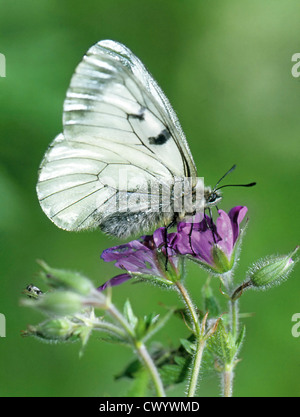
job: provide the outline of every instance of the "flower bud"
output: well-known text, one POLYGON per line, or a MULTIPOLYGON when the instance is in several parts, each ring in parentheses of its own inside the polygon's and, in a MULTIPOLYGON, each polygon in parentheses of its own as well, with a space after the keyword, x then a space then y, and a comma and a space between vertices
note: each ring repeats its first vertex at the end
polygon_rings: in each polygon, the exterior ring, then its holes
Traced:
POLYGON ((287 278, 289 274, 292 270, 294 266, 295 262, 291 257, 297 252, 299 247, 297 247, 293 252, 285 256, 272 256, 254 265, 249 272, 248 275, 249 282, 251 287, 255 287, 261 289, 265 289, 272 285, 278 284, 283 280, 287 278))
POLYGON ((92 329, 92 326, 87 326, 80 318, 76 319, 77 316, 69 317, 64 317, 52 319, 46 321, 35 326, 29 325, 26 331, 22 332, 23 336, 33 336, 38 338, 43 341, 56 342, 70 342, 81 341, 84 346, 89 338, 90 333, 92 329))
POLYGON ((42 267, 44 271, 41 272, 41 276, 46 282, 49 285, 53 288, 69 290, 73 291, 79 294, 86 295, 90 294, 94 287, 91 281, 87 278, 80 274, 76 272, 56 269, 49 267, 46 263, 42 261, 37 261, 42 267))
POLYGON ((74 323, 66 317, 61 317, 63 318, 58 318, 46 321, 35 326, 30 325, 26 331, 22 333, 27 336, 35 336, 43 340, 48 341, 64 341, 69 340, 72 335, 73 331, 74 323))
POLYGON ((62 316, 66 315, 73 314, 80 312, 83 308, 83 302, 84 300, 82 296, 76 293, 69 291, 53 291, 43 295, 36 300, 32 300, 26 299, 22 301, 22 305, 33 307, 38 309, 44 313, 52 315, 62 316))

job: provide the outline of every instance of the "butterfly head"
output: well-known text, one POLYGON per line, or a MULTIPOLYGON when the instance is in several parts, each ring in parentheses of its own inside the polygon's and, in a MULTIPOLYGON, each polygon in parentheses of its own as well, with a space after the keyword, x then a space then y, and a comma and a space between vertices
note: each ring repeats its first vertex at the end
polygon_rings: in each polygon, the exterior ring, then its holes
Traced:
POLYGON ((219 191, 214 189, 212 191, 210 187, 205 187, 204 194, 205 203, 204 201, 205 208, 209 208, 210 207, 215 206, 222 200, 222 196, 220 192, 219 191))

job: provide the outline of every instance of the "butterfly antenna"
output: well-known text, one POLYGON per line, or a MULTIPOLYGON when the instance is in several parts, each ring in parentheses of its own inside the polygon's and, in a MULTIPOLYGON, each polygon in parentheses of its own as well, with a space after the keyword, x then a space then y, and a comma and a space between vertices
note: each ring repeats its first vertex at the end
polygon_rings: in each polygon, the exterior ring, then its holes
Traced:
POLYGON ((217 188, 217 187, 222 180, 236 168, 236 164, 234 164, 222 177, 218 180, 213 190, 215 191, 217 188))
POLYGON ((216 191, 226 187, 251 187, 256 185, 256 182, 252 182, 248 184, 232 184, 224 185, 218 188, 215 188, 214 191, 216 191))
POLYGON ((257 184, 255 183, 257 182, 252 182, 248 184, 232 184, 224 185, 220 187, 218 187, 218 186, 222 180, 236 168, 236 164, 234 164, 218 181, 213 189, 213 191, 216 191, 226 187, 230 187, 234 186, 241 187, 251 187, 257 184))

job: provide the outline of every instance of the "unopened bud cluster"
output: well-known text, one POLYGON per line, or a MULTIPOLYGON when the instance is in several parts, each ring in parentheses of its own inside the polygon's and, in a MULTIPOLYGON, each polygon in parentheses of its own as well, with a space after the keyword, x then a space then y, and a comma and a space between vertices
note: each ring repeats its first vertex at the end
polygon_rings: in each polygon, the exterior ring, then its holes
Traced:
POLYGON ((29 298, 22 300, 22 304, 37 309, 48 316, 48 320, 35 326, 28 326, 27 330, 22 335, 35 336, 46 341, 59 342, 81 340, 84 346, 96 322, 93 307, 104 309, 107 307, 107 298, 95 288, 93 284, 90 280, 79 273, 51 268, 46 263, 39 261, 43 269, 39 275, 50 288, 48 292, 43 292, 37 287, 32 284, 28 286, 24 292, 29 298))
MULTIPOLYGON (((23 336, 34 336, 44 341, 55 342, 67 342, 82 341, 83 344, 85 344, 87 335, 92 331, 92 327, 87 325, 85 318, 88 313, 82 315, 59 317, 47 320, 35 326, 29 325, 27 331, 23 332, 23 336)), ((93 314, 92 309, 89 314, 93 314)))

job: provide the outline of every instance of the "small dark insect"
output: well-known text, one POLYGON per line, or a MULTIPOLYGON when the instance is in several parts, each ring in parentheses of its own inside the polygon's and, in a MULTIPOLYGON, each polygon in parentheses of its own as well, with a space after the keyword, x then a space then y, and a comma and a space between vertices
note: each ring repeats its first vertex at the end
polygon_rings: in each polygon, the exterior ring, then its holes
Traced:
POLYGON ((40 297, 43 293, 38 287, 32 284, 29 284, 23 292, 26 295, 30 298, 36 299, 40 297))

